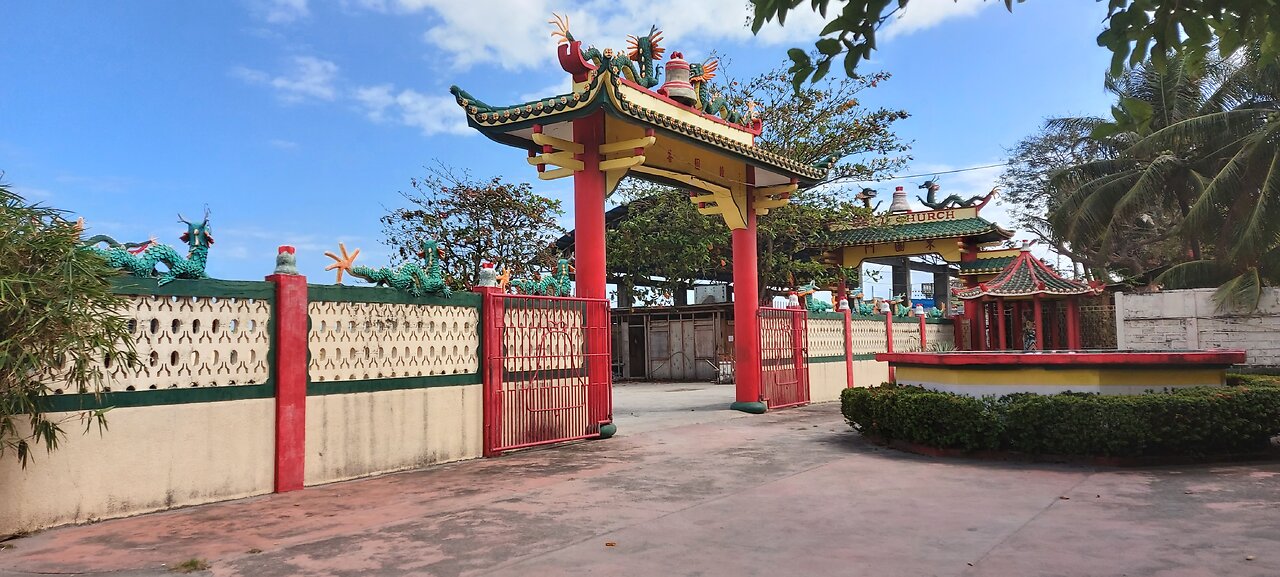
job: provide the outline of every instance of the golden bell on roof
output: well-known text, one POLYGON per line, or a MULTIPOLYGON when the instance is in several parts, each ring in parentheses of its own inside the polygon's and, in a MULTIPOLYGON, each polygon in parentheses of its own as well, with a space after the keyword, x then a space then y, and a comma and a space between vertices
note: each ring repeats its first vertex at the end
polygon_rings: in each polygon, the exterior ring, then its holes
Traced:
POLYGON ((688 63, 680 52, 673 52, 665 67, 667 81, 658 89, 658 93, 687 106, 694 106, 698 101, 697 96, 690 82, 690 67, 688 63))

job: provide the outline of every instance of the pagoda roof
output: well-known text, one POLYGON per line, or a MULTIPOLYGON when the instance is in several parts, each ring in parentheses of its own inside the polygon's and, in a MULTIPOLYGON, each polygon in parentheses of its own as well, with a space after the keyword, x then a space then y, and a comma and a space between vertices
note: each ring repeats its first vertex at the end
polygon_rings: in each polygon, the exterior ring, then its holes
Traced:
POLYGON ((912 222, 904 224, 876 224, 854 227, 833 231, 826 246, 857 246, 921 240, 928 240, 959 237, 972 239, 976 243, 998 242, 1012 237, 1013 233, 1004 229, 993 223, 975 215, 968 218, 919 222, 912 222))
POLYGON ((628 80, 611 67, 588 72, 583 83, 575 83, 573 92, 507 106, 488 105, 455 85, 450 89, 460 107, 464 108, 470 126, 498 142, 531 150, 541 148, 532 141, 532 126, 567 122, 603 109, 613 117, 721 151, 775 174, 780 183, 791 177, 810 185, 825 178, 829 166, 807 164, 754 146, 753 140, 760 132, 759 127, 748 127, 728 122, 714 115, 691 109, 628 80))
POLYGON ((1093 295, 1102 292, 1104 286, 1098 282, 1085 283, 1065 278, 1057 274, 1038 258, 1031 254, 1029 247, 1023 247, 1019 254, 1008 263, 997 277, 988 282, 978 284, 978 286, 952 290, 954 294, 962 299, 969 300, 988 296, 997 297, 1030 297, 1037 296, 1060 297, 1079 295, 1093 295))
POLYGON ((963 276, 978 275, 994 275, 1001 272, 1016 259, 1020 252, 1019 248, 1008 248, 1004 249, 985 250, 977 252, 975 260, 959 262, 959 275, 963 276))

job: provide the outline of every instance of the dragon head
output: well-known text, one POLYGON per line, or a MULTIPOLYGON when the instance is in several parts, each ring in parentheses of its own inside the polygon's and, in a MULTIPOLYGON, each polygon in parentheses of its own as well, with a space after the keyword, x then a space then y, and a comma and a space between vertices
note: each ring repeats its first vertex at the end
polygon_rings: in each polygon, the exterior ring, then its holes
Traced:
POLYGON ((931 192, 935 192, 940 189, 939 180, 936 176, 921 184, 918 188, 924 190, 931 192))
POLYGON ((651 60, 656 61, 661 59, 666 49, 660 45, 662 38, 662 31, 658 30, 656 26, 652 26, 649 34, 645 36, 640 36, 628 35, 628 48, 627 55, 632 61, 641 62, 647 55, 651 60))
POLYGON ((700 83, 707 83, 715 77, 718 66, 718 60, 714 58, 710 58, 702 63, 698 63, 690 62, 690 82, 695 84, 700 83))
POLYGON ((188 226, 188 230, 180 236, 180 240, 188 244, 189 248, 193 250, 200 247, 209 248, 214 242, 209 226, 209 209, 206 207, 203 219, 200 223, 193 223, 187 220, 179 213, 178 216, 179 222, 186 224, 188 226))
POLYGON ((438 241, 434 240, 425 239, 420 242, 420 249, 417 254, 418 258, 425 259, 428 266, 432 265, 435 259, 443 260, 445 253, 443 248, 439 245, 438 241))
POLYGON ((555 276, 565 278, 567 278, 575 269, 570 263, 568 259, 562 258, 557 261, 555 269, 555 276))
POLYGON ((877 195, 878 190, 868 187, 864 187, 855 197, 856 199, 863 200, 863 199, 868 200, 875 198, 877 195))

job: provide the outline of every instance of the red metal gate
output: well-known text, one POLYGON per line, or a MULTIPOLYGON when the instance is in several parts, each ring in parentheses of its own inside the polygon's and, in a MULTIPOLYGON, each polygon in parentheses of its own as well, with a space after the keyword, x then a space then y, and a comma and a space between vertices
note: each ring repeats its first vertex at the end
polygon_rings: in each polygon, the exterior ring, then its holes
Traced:
POLYGON ((800 309, 763 308, 759 310, 761 349, 761 390, 762 400, 770 410, 810 403, 807 359, 807 311, 800 309))
POLYGON ((486 456, 495 456, 505 451, 552 443, 600 436, 602 425, 612 422, 609 305, 608 300, 490 293, 485 298, 484 452, 486 456))

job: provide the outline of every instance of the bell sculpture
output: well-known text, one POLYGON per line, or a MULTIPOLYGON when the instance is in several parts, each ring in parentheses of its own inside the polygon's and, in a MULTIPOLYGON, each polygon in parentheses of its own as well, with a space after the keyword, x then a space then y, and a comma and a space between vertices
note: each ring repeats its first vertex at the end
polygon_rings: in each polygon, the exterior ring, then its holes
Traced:
POLYGON ((897 186, 894 191, 889 212, 893 214, 912 212, 907 198, 907 194, 902 186, 897 186))
POLYGON ((690 65, 683 58, 682 52, 673 52, 665 67, 667 81, 659 88, 658 93, 687 106, 693 106, 697 104, 697 96, 690 82, 690 65))

